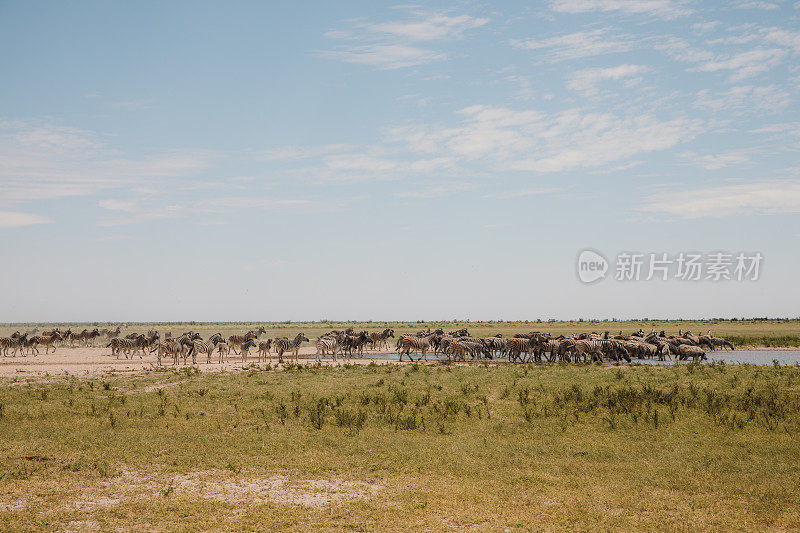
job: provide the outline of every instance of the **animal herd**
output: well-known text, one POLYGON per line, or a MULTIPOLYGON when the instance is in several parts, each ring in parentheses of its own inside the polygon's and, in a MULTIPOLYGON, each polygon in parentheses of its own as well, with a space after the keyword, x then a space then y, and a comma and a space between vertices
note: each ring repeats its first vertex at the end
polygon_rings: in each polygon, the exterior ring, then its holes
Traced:
MULTIPOLYGON (((706 359, 706 350, 735 349, 728 339, 713 336, 710 330, 706 335, 680 331, 670 336, 663 331, 646 333, 641 330, 631 334, 585 333, 569 336, 532 332, 507 338, 502 336, 478 337, 470 335, 467 329, 448 332, 438 329, 400 335, 393 346, 401 359, 427 359, 429 354, 455 361, 486 359, 504 359, 513 363, 538 362, 578 362, 631 361, 635 359, 706 359)), ((5 356, 39 354, 42 347, 46 354, 60 346, 94 346, 103 338, 103 346, 110 348, 112 356, 130 358, 155 352, 158 366, 166 356, 174 364, 187 364, 190 357, 193 364, 197 364, 198 356, 210 364, 213 360, 222 364, 232 351, 245 362, 253 349, 258 362, 272 360, 273 352, 281 364, 286 353, 298 362, 301 343, 311 341, 301 332, 295 336, 261 340, 265 327, 226 337, 217 332, 205 340, 198 332, 188 331, 174 338, 168 331, 163 336, 155 330, 121 336, 121 325, 113 330, 96 328, 79 332, 60 330, 16 332, 8 337, 0 337, 0 352, 5 356)), ((315 359, 332 358, 363 357, 366 351, 384 351, 392 349, 388 339, 395 339, 395 331, 389 327, 379 332, 356 331, 351 328, 326 333, 315 339, 315 359)))

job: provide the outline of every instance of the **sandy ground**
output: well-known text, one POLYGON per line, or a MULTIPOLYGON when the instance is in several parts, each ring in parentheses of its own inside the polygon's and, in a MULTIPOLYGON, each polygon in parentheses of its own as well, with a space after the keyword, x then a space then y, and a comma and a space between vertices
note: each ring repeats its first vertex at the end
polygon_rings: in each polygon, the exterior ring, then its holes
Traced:
MULTIPOLYGON (((19 378, 61 375, 94 376, 110 373, 136 373, 154 369, 157 363, 155 354, 149 354, 141 358, 137 355, 128 360, 123 355, 118 358, 111 356, 109 348, 89 347, 74 348, 60 347, 55 351, 45 355, 43 349, 39 355, 31 355, 11 357, 0 357, 0 378, 19 378)), ((239 370, 253 363, 258 363, 257 350, 251 350, 248 359, 244 362, 241 356, 231 353, 224 363, 220 364, 216 355, 209 365, 204 356, 198 359, 198 365, 202 371, 232 371, 239 370)), ((344 362, 367 364, 373 361, 380 364, 390 361, 397 362, 397 355, 386 358, 373 358, 371 353, 365 353, 364 357, 344 360, 337 356, 336 364, 344 362)), ((315 362, 315 346, 301 346, 299 362, 305 364, 315 362)), ((165 367, 172 368, 172 359, 161 360, 165 367)), ((277 364, 277 354, 273 353, 271 363, 277 364)), ((329 357, 322 361, 326 364, 333 363, 329 357)), ((288 363, 289 359, 285 354, 284 361, 288 363)), ((187 362, 191 364, 191 357, 187 362)))

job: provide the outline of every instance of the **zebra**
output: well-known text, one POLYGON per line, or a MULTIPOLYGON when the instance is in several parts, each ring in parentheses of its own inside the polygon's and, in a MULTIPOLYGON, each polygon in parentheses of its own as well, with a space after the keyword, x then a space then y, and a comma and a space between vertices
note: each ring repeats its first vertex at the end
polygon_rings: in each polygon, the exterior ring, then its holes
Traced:
POLYGON ((37 344, 45 345, 46 349, 46 354, 49 353, 50 346, 55 353, 56 349, 55 342, 61 340, 61 336, 56 332, 52 332, 51 334, 45 334, 34 336, 33 339, 35 339, 37 344))
POLYGON ((2 350, 4 358, 7 354, 9 349, 13 348, 12 357, 15 357, 18 350, 22 350, 22 354, 24 357, 24 345, 26 338, 26 334, 19 335, 18 332, 10 337, 6 337, 0 338, 0 347, 2 350))
POLYGON ((729 347, 732 351, 735 349, 733 343, 724 338, 716 337, 709 337, 709 344, 712 351, 719 347, 724 350, 729 347))
POLYGON ((340 342, 348 337, 343 334, 333 335, 329 333, 318 338, 315 343, 316 349, 315 357, 319 362, 325 356, 326 352, 330 351, 333 361, 336 361, 336 353, 342 351, 342 342, 340 342))
POLYGON ((354 349, 360 357, 363 357, 364 347, 370 341, 367 332, 363 331, 357 335, 345 335, 341 342, 342 346, 342 350, 344 354, 349 354, 351 357, 354 356, 354 349))
POLYGON ((275 343, 275 347, 279 358, 279 362, 283 363, 282 357, 285 352, 291 351, 295 357, 295 361, 299 361, 299 356, 298 354, 300 345, 303 341, 310 342, 308 338, 301 332, 297 334, 295 338, 291 341, 285 338, 277 339, 275 343))
POLYGON ((255 338, 250 338, 245 341, 240 347, 240 352, 242 356, 242 361, 245 362, 249 353, 249 349, 256 346, 255 338))
POLYGON ((120 336, 121 331, 121 327, 119 324, 114 331, 110 331, 106 330, 106 334, 109 339, 115 338, 120 336))
POLYGON ((257 334, 252 331, 248 331, 245 335, 232 335, 228 337, 228 343, 233 350, 235 354, 239 354, 238 353, 235 348, 239 347, 247 341, 251 339, 257 338, 257 334))
POLYGON ((135 338, 129 339, 113 338, 109 344, 105 347, 111 347, 112 351, 111 356, 116 355, 117 359, 122 351, 127 359, 130 355, 131 358, 138 353, 141 359, 142 355, 145 351, 147 346, 147 340, 144 335, 139 335, 135 338))
POLYGON ((258 362, 261 362, 262 355, 265 361, 266 362, 268 355, 271 361, 270 349, 272 344, 272 339, 266 339, 268 340, 259 342, 258 347, 258 362))
POLYGON ((679 360, 683 360, 691 358, 697 361, 698 359, 703 360, 707 359, 705 352, 698 346, 691 345, 687 344, 682 344, 678 346, 679 360))
POLYGON ((185 346, 174 339, 165 339, 164 341, 160 342, 152 349, 150 353, 157 352, 157 362, 158 366, 162 366, 161 360, 163 355, 171 355, 173 358, 173 366, 178 365, 179 355, 185 351, 185 346))
POLYGON ((525 362, 525 357, 523 357, 523 353, 528 355, 528 359, 530 359, 534 350, 534 346, 533 342, 530 338, 522 337, 513 337, 506 340, 506 349, 509 362, 515 362, 518 358, 521 362, 525 362))
POLYGON ((388 349, 388 338, 394 338, 394 330, 390 328, 386 328, 383 332, 379 333, 375 332, 369 334, 369 339, 368 341, 372 348, 373 349, 377 350, 381 349, 385 344, 388 349))
POLYGON ((192 365, 197 363, 196 359, 197 353, 205 353, 207 356, 207 364, 211 364, 211 355, 214 351, 218 343, 223 342, 224 339, 220 333, 216 333, 209 338, 207 342, 200 339, 194 339, 191 343, 188 355, 192 355, 192 365))
POLYGON ((413 358, 410 356, 411 352, 420 352, 421 354, 418 360, 424 357, 427 362, 427 353, 431 345, 431 341, 430 336, 422 337, 408 335, 404 335, 397 339, 396 345, 401 361, 404 354, 413 362, 413 358))
POLYGON ((219 355, 219 362, 220 364, 224 363, 224 356, 230 353, 230 348, 226 341, 222 340, 216 345, 216 349, 219 355))

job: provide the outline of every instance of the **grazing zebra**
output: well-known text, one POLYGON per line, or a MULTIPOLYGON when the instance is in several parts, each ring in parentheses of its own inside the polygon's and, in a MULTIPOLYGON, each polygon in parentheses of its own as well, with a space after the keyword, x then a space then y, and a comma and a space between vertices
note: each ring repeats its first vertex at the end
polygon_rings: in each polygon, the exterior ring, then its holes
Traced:
POLYGON ((377 350, 381 349, 385 345, 388 349, 388 338, 394 338, 394 330, 390 328, 386 328, 383 332, 378 333, 376 332, 370 333, 368 341, 372 348, 372 349, 377 350))
POLYGON ((250 331, 243 335, 231 335, 228 339, 228 343, 235 354, 238 354, 236 348, 241 346, 248 340, 257 338, 257 336, 254 332, 250 331))
POLYGON ((411 352, 418 352, 421 354, 418 360, 424 358, 427 362, 427 353, 431 345, 431 340, 430 336, 426 337, 421 337, 404 335, 397 339, 396 345, 401 361, 404 354, 413 362, 413 358, 410 356, 411 352))
POLYGON ((192 365, 197 363, 196 359, 197 353, 205 353, 207 356, 207 364, 211 364, 211 355, 214 351, 217 345, 224 340, 220 333, 216 333, 209 338, 207 342, 200 339, 194 339, 191 343, 188 355, 192 355, 192 365))
POLYGON ((341 340, 347 338, 347 336, 343 334, 334 335, 330 334, 327 334, 317 339, 316 344, 316 351, 315 358, 319 361, 327 354, 325 353, 330 351, 333 361, 336 361, 336 353, 342 351, 341 340))
POLYGON ((285 352, 292 352, 296 362, 300 360, 298 354, 300 345, 303 341, 310 342, 308 338, 301 332, 291 341, 285 338, 277 339, 275 343, 276 352, 278 352, 279 362, 283 363, 282 357, 285 352))
POLYGON ((268 355, 271 363, 271 358, 270 351, 272 343, 272 339, 266 339, 268 340, 259 342, 258 347, 258 361, 260 364, 262 355, 266 363, 268 355))
POLYGON ((723 349, 723 352, 726 348, 730 348, 730 350, 735 350, 733 343, 724 338, 714 337, 710 337, 710 346, 712 351, 719 347, 723 349))

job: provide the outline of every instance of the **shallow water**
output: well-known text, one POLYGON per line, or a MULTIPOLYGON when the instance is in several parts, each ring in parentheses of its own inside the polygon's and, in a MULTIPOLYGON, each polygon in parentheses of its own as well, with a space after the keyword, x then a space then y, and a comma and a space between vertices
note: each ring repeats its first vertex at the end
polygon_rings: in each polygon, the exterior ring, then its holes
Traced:
MULTIPOLYGON (((737 350, 720 351, 707 352, 708 362, 717 361, 721 361, 727 364, 739 364, 772 365, 773 361, 777 361, 782 366, 800 364, 800 350, 737 350)), ((399 357, 397 353, 391 354, 369 354, 370 358, 376 359, 397 360, 399 357)), ((649 360, 640 360, 634 359, 633 362, 648 364, 674 364, 675 360, 673 359, 665 361, 649 360)), ((439 360, 446 359, 446 357, 437 355, 428 354, 428 360, 439 360)), ((414 359, 417 360, 418 354, 414 354, 414 359)), ((408 360, 405 356, 403 360, 408 360)))

